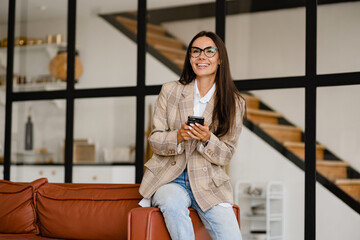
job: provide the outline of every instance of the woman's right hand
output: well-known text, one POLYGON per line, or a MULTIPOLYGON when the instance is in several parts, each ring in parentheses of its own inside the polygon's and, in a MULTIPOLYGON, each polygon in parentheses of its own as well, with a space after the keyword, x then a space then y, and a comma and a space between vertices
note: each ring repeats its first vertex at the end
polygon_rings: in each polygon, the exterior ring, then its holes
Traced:
POLYGON ((182 141, 186 141, 190 139, 191 139, 191 135, 190 137, 189 132, 190 131, 189 127, 185 122, 178 131, 177 134, 177 142, 178 144, 182 142, 182 141))

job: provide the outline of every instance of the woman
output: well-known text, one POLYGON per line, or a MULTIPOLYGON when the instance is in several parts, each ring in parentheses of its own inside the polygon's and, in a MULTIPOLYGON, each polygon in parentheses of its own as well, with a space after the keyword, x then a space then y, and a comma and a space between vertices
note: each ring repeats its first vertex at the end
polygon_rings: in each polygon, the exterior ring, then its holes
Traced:
POLYGON ((233 155, 242 126, 242 121, 245 109, 245 102, 238 92, 231 78, 227 53, 225 46, 221 39, 214 33, 202 31, 195 36, 190 42, 186 56, 184 68, 179 81, 164 83, 155 105, 152 130, 149 141, 154 153, 152 158, 145 164, 147 168, 140 187, 140 193, 147 199, 151 199, 151 204, 162 211, 166 225, 172 239, 190 240, 195 238, 188 208, 192 207, 196 210, 209 233, 213 239, 241 239, 241 234, 232 208, 233 200, 232 188, 224 169, 229 163, 233 155), (187 125, 187 120, 190 115, 203 116, 205 120, 204 125, 198 123, 187 125))

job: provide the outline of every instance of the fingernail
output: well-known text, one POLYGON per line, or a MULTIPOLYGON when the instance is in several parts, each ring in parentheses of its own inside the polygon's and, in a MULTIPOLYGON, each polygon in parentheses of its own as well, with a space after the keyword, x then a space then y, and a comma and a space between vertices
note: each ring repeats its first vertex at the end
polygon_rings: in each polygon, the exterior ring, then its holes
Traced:
POLYGON ((190 123, 190 126, 194 126, 194 124, 192 123, 190 123))
POLYGON ((188 131, 187 132, 190 136, 190 132, 188 131))
POLYGON ((194 124, 197 126, 200 124, 196 123, 194 124))
POLYGON ((190 131, 192 128, 190 125, 189 127, 190 131))

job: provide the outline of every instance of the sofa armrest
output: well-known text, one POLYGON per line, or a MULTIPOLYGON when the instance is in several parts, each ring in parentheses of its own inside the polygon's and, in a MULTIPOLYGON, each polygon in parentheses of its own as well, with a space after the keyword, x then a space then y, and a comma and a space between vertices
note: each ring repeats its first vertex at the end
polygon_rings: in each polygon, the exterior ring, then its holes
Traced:
MULTIPOLYGON (((152 240, 156 239, 169 240, 171 239, 166 227, 162 214, 158 208, 152 207, 139 207, 131 210, 128 215, 128 240, 152 240)), ((195 233, 195 239, 200 240, 211 239, 208 232, 202 223, 198 215, 194 209, 189 208, 192 221, 195 233)), ((233 209, 235 214, 238 221, 240 227, 240 210, 238 206, 234 204, 233 209)))

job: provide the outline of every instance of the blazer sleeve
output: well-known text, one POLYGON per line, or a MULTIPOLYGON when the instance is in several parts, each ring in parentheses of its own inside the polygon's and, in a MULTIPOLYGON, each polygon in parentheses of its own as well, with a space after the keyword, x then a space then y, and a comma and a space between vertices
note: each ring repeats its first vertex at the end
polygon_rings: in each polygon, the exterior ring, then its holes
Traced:
POLYGON ((241 97, 237 104, 235 120, 235 123, 232 129, 226 135, 219 138, 214 134, 212 133, 209 141, 206 147, 201 146, 202 144, 199 140, 197 147, 198 152, 208 161, 213 164, 220 166, 225 166, 229 164, 232 157, 235 151, 237 144, 242 128, 243 124, 243 120, 245 109, 245 102, 241 97))
POLYGON ((154 153, 159 155, 166 156, 170 156, 178 154, 177 137, 177 130, 171 130, 168 124, 168 116, 167 107, 168 99, 170 95, 178 83, 172 81, 171 83, 167 83, 163 85, 159 95, 155 103, 154 110, 153 120, 152 125, 152 131, 148 139, 151 147, 154 153))

